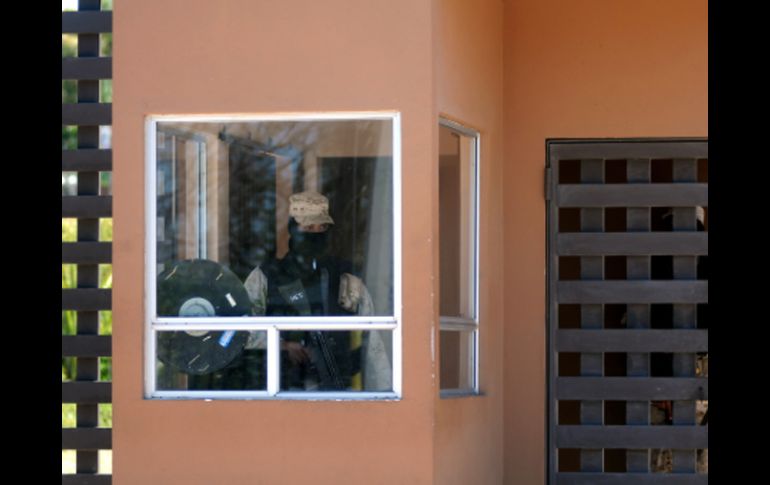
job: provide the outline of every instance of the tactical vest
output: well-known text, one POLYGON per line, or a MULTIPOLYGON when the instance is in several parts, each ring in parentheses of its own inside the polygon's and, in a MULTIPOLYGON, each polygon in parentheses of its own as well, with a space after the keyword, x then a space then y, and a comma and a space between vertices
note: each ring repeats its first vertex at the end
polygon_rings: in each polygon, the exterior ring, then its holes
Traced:
MULTIPOLYGON (((353 315, 339 305, 340 276, 345 272, 349 272, 349 266, 337 260, 329 259, 316 260, 316 270, 304 271, 290 255, 281 260, 270 259, 260 266, 268 281, 266 316, 345 316, 353 315)), ((280 333, 284 341, 301 342, 311 352, 311 363, 303 366, 293 365, 282 351, 282 389, 303 388, 308 379, 317 382, 319 390, 345 390, 351 386, 351 376, 360 370, 360 352, 351 351, 349 331, 284 331, 280 333)))

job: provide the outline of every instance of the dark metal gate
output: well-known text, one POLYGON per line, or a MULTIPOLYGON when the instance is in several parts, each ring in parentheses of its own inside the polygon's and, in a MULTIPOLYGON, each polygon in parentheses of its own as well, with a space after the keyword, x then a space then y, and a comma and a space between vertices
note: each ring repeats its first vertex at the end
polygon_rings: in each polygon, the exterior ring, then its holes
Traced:
POLYGON ((708 251, 708 141, 703 139, 671 140, 549 140, 546 190, 548 202, 549 400, 549 484, 706 484, 708 479, 708 328, 707 319, 708 285, 706 267, 708 251))
POLYGON ((112 77, 112 65, 110 53, 105 56, 102 39, 112 31, 112 11, 104 11, 101 0, 79 0, 79 11, 62 13, 62 187, 62 274, 62 419, 62 451, 75 450, 75 470, 66 474, 63 467, 62 484, 92 484, 105 485, 111 483, 111 475, 99 469, 99 450, 111 450, 111 406, 106 414, 110 420, 100 419, 100 406, 103 413, 111 401, 110 363, 111 337, 104 320, 111 319, 111 289, 100 278, 100 273, 111 263, 112 243, 100 235, 100 226, 111 218, 112 206, 110 183, 112 164, 112 150, 100 146, 100 128, 111 125, 111 104, 102 99, 104 83, 112 77), (65 273, 76 275, 74 283, 65 285, 65 273), (72 239, 65 238, 65 227, 72 227, 72 239), (73 418, 65 418, 65 411, 75 414, 73 418), (68 46, 73 52, 64 54, 68 46))

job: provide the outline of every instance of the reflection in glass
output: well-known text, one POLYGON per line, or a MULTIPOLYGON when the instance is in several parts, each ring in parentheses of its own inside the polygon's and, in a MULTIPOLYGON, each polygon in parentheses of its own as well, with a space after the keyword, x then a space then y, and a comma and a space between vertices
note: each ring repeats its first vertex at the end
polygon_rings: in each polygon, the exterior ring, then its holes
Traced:
POLYGON ((440 389, 465 392, 476 392, 478 322, 477 293, 477 197, 478 135, 473 131, 442 119, 439 128, 439 236, 440 294, 439 305, 441 329, 440 334, 440 389))
POLYGON ((248 293, 236 275, 225 266, 212 261, 199 259, 168 263, 166 269, 157 276, 157 311, 159 316, 196 318, 197 317, 231 317, 246 316, 253 313, 248 293))
POLYGON ((440 126, 439 133, 440 156, 439 161, 439 215, 440 239, 440 312, 441 316, 473 319, 475 311, 474 307, 475 291, 474 279, 475 265, 475 164, 475 138, 463 135, 445 126, 440 126))
MULTIPOLYGON (((208 260, 226 267, 244 284, 258 267, 283 260, 300 237, 292 232, 291 195, 303 193, 319 193, 325 198, 326 210, 333 223, 327 223, 325 240, 317 259, 334 259, 336 266, 360 279, 371 299, 370 315, 393 316, 393 177, 392 156, 393 128, 391 120, 364 120, 187 122, 158 122, 156 179, 157 201, 157 274, 167 272, 171 266, 181 261, 208 260)), ((270 311, 256 302, 255 313, 270 311)), ((362 314, 357 307, 354 312, 321 314, 362 314)))
POLYGON ((230 331, 166 331, 157 333, 157 390, 266 390, 266 362, 264 346, 259 347, 266 337, 266 332, 230 331))
POLYGON ((276 368, 268 361, 267 320, 250 321, 259 331, 215 331, 207 326, 216 317, 273 317, 268 321, 291 326, 286 317, 359 317, 354 325, 368 326, 367 317, 388 316, 396 326, 394 303, 393 118, 315 120, 157 121, 155 180, 155 220, 150 223, 155 235, 155 285, 153 322, 157 337, 156 376, 157 390, 267 390, 268 375, 278 378, 270 381, 270 394, 280 391, 392 391, 392 331, 351 330, 339 331, 282 331, 280 349, 275 348, 276 368), (210 318, 193 331, 164 331, 157 325, 171 321, 186 326, 202 318, 210 318))
POLYGON ((281 390, 288 391, 392 391, 392 333, 388 331, 356 331, 292 331, 282 332, 281 353, 281 390))
POLYGON ((475 336, 475 331, 461 331, 441 330, 440 335, 440 389, 456 389, 471 390, 474 386, 473 364, 474 360, 475 336))

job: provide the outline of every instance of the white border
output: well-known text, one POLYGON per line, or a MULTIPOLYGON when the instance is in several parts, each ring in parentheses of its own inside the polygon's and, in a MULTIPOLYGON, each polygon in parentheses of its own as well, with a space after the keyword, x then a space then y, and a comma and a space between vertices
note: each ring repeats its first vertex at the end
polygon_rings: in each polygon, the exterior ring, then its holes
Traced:
POLYGON ((402 158, 401 117, 398 111, 369 111, 365 112, 300 112, 244 114, 150 115, 145 116, 145 234, 144 329, 144 399, 184 399, 207 400, 230 399, 297 400, 400 400, 402 396, 402 271, 402 239, 401 168, 402 158), (322 121, 325 120, 390 120, 392 124, 392 171, 393 217, 394 315, 383 317, 320 317, 283 319, 279 322, 269 317, 200 319, 157 318, 155 284, 157 240, 156 206, 157 202, 156 160, 157 150, 157 122, 322 121), (279 329, 332 329, 393 330, 392 359, 392 392, 280 392, 278 382, 280 369, 279 329), (268 331, 268 379, 266 391, 158 391, 156 379, 156 335, 158 331, 204 329, 263 330, 268 331))
POLYGON ((145 185, 144 189, 145 211, 145 242, 144 249, 145 253, 144 310, 144 338, 145 342, 144 369, 145 384, 144 389, 144 396, 147 400, 152 397, 156 389, 156 340, 152 325, 155 312, 155 297, 154 290, 156 282, 157 221, 157 183, 156 179, 157 165, 157 129, 156 124, 150 116, 145 119, 145 185))

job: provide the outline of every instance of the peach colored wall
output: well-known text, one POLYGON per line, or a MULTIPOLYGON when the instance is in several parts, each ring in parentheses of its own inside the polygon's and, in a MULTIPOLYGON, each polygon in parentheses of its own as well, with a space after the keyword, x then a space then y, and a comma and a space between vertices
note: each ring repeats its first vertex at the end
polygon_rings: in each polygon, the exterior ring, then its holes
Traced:
POLYGON ((577 137, 676 137, 707 136, 707 2, 703 0, 649 0, 638 2, 607 0, 505 0, 504 22, 505 160, 503 175, 506 186, 503 199, 505 218, 505 448, 505 484, 543 484, 545 479, 545 410, 546 360, 545 337, 545 204, 543 196, 543 171, 545 164, 545 143, 548 138, 577 137))
POLYGON ((433 425, 436 388, 431 347, 435 313, 430 296, 434 288, 432 254, 433 190, 425 190, 425 181, 432 178, 437 149, 425 141, 435 138, 436 112, 429 101, 433 96, 432 73, 431 1, 427 0, 362 1, 358 0, 216 0, 130 0, 114 5, 114 228, 113 349, 114 377, 113 482, 117 485, 177 484, 380 483, 433 484, 433 425), (403 282, 403 400, 396 402, 147 401, 143 399, 144 117, 149 114, 256 113, 330 110, 397 110, 402 113, 403 267, 409 271, 403 282))
POLYGON ((376 1, 134 0, 114 6, 114 263, 113 314, 114 484, 299 483, 544 483, 545 473, 545 208, 542 191, 545 139, 555 137, 707 136, 707 8, 705 0, 622 2, 606 0, 559 1, 549 0, 402 0, 376 1), (409 270, 404 282, 404 398, 401 402, 164 402, 143 400, 144 116, 148 114, 249 113, 330 110, 400 110, 403 124, 403 268, 409 270), (441 113, 482 131, 481 308, 481 397, 438 400, 438 352, 437 205, 437 116, 441 113))
MULTIPOLYGON (((498 0, 436 0, 434 27, 436 112, 480 131, 480 192, 481 202, 480 235, 480 376, 481 396, 438 400, 436 405, 435 454, 435 483, 443 485, 498 484, 502 482, 502 455, 503 437, 502 403, 503 393, 502 328, 503 324, 502 285, 502 182, 502 79, 502 3, 498 0)), ((434 177, 438 179, 438 156, 432 167, 434 177)), ((434 260, 438 266, 438 248, 436 240, 434 260)), ((440 348, 436 329, 437 353, 440 348)), ((438 221, 438 207, 433 220, 438 221)))

